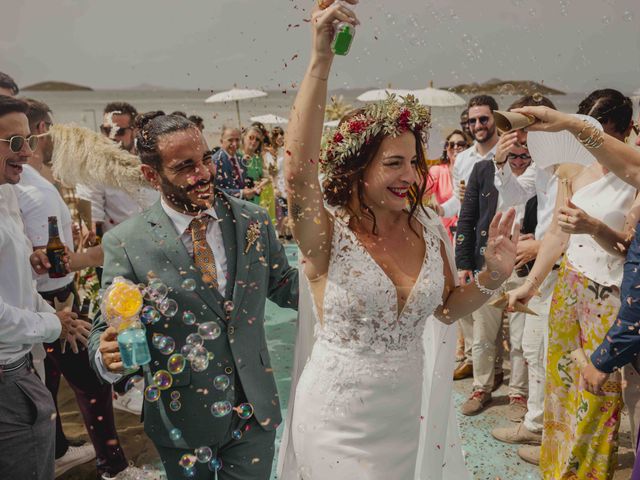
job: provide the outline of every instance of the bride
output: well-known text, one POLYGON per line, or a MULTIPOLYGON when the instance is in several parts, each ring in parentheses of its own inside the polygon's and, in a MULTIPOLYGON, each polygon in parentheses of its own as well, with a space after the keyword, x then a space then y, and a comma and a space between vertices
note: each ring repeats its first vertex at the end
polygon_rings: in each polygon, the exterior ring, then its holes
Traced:
MULTIPOLYGON (((484 304, 513 270, 518 233, 511 236, 515 214, 513 210, 492 220, 485 256, 487 268, 476 275, 474 284, 456 288, 448 238, 436 215, 421 208, 427 170, 422 140, 430 125, 430 112, 411 97, 399 100, 394 97, 352 112, 342 120, 335 134, 321 143, 328 79, 333 58, 330 46, 337 22, 359 23, 353 11, 344 4, 325 0, 326 9, 315 8, 313 15, 313 47, 311 60, 292 109, 287 135, 285 169, 294 237, 299 245, 317 322, 313 347, 290 401, 289 416, 280 454, 279 469, 281 479, 361 480, 469 478, 458 443, 454 446, 457 429, 451 406, 450 388, 454 361, 455 332, 446 326, 484 304), (422 332, 429 336, 426 358, 422 332), (322 190, 319 183, 319 165, 325 179, 322 190), (445 448, 458 453, 444 454, 445 448)), ((308 357, 299 343, 296 354, 300 367, 308 357)), ((298 326, 309 331, 309 323, 298 326)))

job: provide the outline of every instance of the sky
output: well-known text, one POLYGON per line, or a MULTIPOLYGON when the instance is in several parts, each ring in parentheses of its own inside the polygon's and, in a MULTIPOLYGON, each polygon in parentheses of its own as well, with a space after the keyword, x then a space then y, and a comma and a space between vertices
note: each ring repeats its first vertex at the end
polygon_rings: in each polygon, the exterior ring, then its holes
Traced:
MULTIPOLYGON (((301 79, 309 57, 310 25, 306 21, 314 0, 2 0, 0 24, 0 70, 11 74, 21 86, 47 80, 67 81, 100 89, 130 88, 144 84, 177 89, 215 91, 237 87, 291 90, 301 79)), ((330 89, 379 87, 408 88, 427 87, 430 81, 440 87, 487 80, 491 78, 543 81, 546 85, 569 92, 582 92, 604 87, 617 88, 628 94, 640 90, 640 0, 361 0, 356 10, 361 21, 350 54, 334 62, 330 89)))

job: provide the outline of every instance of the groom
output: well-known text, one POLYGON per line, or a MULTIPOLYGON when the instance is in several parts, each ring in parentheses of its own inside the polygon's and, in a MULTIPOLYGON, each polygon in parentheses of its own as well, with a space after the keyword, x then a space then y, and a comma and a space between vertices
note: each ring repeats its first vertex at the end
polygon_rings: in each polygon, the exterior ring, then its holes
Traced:
MULTIPOLYGON (((289 266, 282 246, 278 241, 266 211, 249 203, 216 191, 213 184, 215 174, 210 152, 199 129, 185 118, 158 113, 143 124, 137 141, 144 176, 161 194, 161 199, 149 209, 108 232, 103 239, 104 257, 103 288, 108 287, 118 275, 137 283, 146 283, 153 276, 169 287, 168 298, 175 300, 179 307, 178 314, 145 327, 152 359, 145 370, 146 385, 153 384, 153 375, 160 370, 169 370, 168 361, 171 353, 179 353, 190 335, 198 332, 198 326, 208 322, 223 331, 217 339, 204 339, 203 347, 209 352, 209 361, 187 362, 183 372, 172 375, 171 387, 160 391, 160 399, 152 402, 146 394, 143 413, 145 431, 156 447, 169 479, 210 478, 219 466, 218 479, 268 479, 271 471, 276 430, 281 421, 280 404, 265 338, 264 323, 265 300, 269 298, 282 307, 297 308, 298 281, 297 270, 289 266), (155 348, 161 335, 175 341, 175 350, 155 348), (192 464, 194 449, 199 449, 205 461, 211 455, 212 461, 192 464), (243 404, 247 418, 241 418, 239 412, 228 409, 243 404)), ((116 332, 97 315, 90 339, 90 357, 103 378, 114 381, 122 374, 122 363, 116 340, 116 332)))

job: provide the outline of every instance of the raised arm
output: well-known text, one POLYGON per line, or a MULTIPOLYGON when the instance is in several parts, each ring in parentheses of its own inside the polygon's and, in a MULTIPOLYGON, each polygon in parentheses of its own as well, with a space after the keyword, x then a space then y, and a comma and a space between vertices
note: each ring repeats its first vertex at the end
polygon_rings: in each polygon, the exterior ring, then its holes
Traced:
MULTIPOLYGON (((588 149, 593 154, 599 163, 614 173, 628 184, 640 189, 640 151, 603 132, 603 142, 598 148, 588 149)), ((584 127, 583 121, 573 116, 544 107, 524 107, 513 111, 535 117, 538 121, 526 129, 530 131, 544 131, 553 132, 567 130, 577 137, 584 127)))
MULTIPOLYGON (((330 49, 336 22, 347 22, 354 25, 358 23, 353 11, 342 4, 324 1, 331 5, 322 11, 317 5, 312 14, 312 26, 313 36, 311 59, 292 108, 288 125, 285 147, 285 176, 290 216, 293 223, 293 234, 306 260, 305 269, 307 275, 312 279, 327 273, 332 227, 329 216, 324 207, 323 198, 318 175, 318 163, 321 145, 328 79, 334 55, 330 49)), ((345 0, 352 5, 359 0, 345 0)))

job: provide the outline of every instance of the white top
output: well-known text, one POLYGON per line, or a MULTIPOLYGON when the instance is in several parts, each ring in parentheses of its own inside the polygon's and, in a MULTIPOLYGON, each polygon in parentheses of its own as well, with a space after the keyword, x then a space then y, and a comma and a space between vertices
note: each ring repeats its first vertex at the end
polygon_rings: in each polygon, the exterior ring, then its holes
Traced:
POLYGON ((158 192, 150 188, 140 187, 135 198, 122 190, 106 186, 84 185, 76 185, 76 193, 79 198, 90 201, 92 206, 92 222, 104 222, 104 230, 105 232, 122 222, 148 208, 158 200, 159 196, 158 192))
POLYGON ((497 144, 484 156, 480 155, 477 150, 477 145, 475 142, 474 145, 458 154, 455 161, 452 174, 453 180, 452 186, 453 188, 453 193, 452 197, 441 205, 444 211, 443 217, 451 217, 458 214, 461 206, 459 199, 459 184, 462 179, 468 184, 471 173, 475 164, 483 160, 494 160, 497 144))
POLYGON ((33 345, 44 342, 53 342, 60 336, 61 328, 58 318, 54 313, 54 309, 43 300, 36 290, 29 258, 33 250, 31 244, 25 234, 14 189, 9 185, 0 185, 0 359, 0 364, 8 364, 18 360, 31 351, 33 345))
POLYGON ((533 162, 523 174, 517 177, 513 174, 508 163, 501 169, 496 169, 494 183, 504 205, 508 207, 526 204, 529 199, 536 194, 538 198, 537 213, 537 224, 535 232, 535 239, 540 240, 551 225, 557 196, 557 178, 551 167, 544 169, 538 168, 533 162))
MULTIPOLYGON (((69 209, 62 198, 56 187, 52 184, 31 166, 24 165, 20 183, 14 187, 28 238, 35 247, 43 247, 47 245, 48 239, 48 216, 57 216, 60 240, 72 251, 74 250, 72 227, 72 219, 69 209)), ((73 281, 74 274, 70 273, 60 278, 50 278, 47 273, 37 276, 37 290, 41 293, 63 288, 73 281)))
POLYGON ((284 147, 279 147, 276 154, 277 158, 274 159, 273 155, 267 151, 265 154, 265 160, 266 166, 273 165, 275 164, 277 168, 277 172, 275 182, 275 188, 279 191, 282 198, 287 198, 286 188, 284 174, 284 147))
MULTIPOLYGON (((227 283, 228 264, 223 240, 222 231, 218 221, 220 221, 214 208, 212 207, 204 212, 215 220, 208 223, 206 235, 207 242, 213 251, 218 277, 218 290, 221 295, 225 297, 225 290, 227 283)), ((191 234, 187 231, 191 222, 194 217, 177 211, 173 209, 161 197, 161 206, 171 221, 190 256, 193 256, 193 243, 191 234)), ((95 355, 95 363, 101 377, 110 383, 114 383, 123 378, 121 374, 112 373, 107 370, 102 361, 102 357, 98 349, 95 355)))
MULTIPOLYGON (((610 172, 603 177, 575 192, 572 198, 572 202, 591 216, 601 220, 612 229, 620 231, 624 228, 625 218, 631 207, 636 196, 636 189, 610 172)), ((566 253, 566 257, 571 266, 590 279, 603 286, 620 286, 622 279, 625 257, 621 255, 613 255, 605 251, 595 240, 591 235, 585 234, 571 235, 566 253)))

